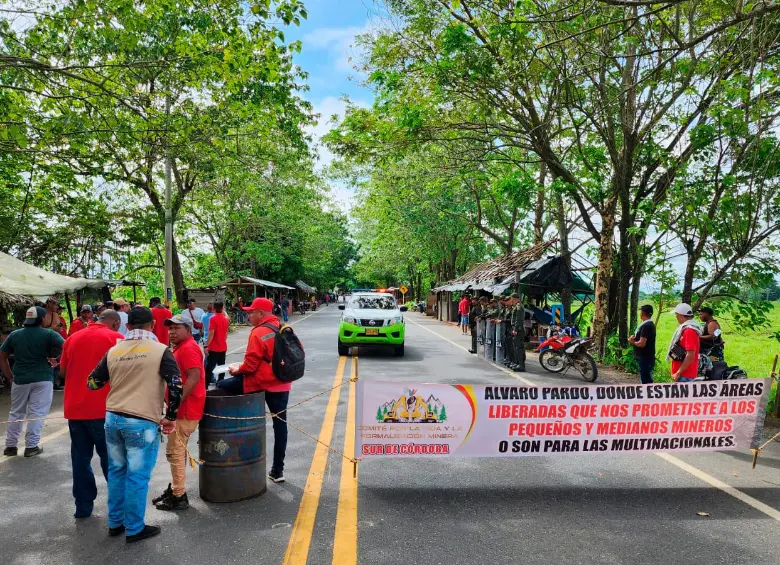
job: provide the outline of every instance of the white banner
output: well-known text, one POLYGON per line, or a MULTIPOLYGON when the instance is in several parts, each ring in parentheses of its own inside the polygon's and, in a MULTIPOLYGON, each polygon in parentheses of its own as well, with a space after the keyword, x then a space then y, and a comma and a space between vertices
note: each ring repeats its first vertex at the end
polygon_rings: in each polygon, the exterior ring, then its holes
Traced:
POLYGON ((749 450, 760 442, 766 405, 771 385, 771 379, 638 385, 576 385, 551 387, 456 385, 358 380, 357 388, 356 456, 364 458, 437 456, 482 457, 593 453, 618 453, 732 450, 749 450))

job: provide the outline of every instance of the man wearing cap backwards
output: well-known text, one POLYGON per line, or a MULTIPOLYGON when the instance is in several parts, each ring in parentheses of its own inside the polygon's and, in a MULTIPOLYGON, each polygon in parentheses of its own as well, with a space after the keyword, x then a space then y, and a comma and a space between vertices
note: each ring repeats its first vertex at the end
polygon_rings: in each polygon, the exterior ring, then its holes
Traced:
POLYGON ((167 443, 166 454, 171 469, 172 481, 162 495, 152 501, 160 511, 183 510, 189 508, 188 497, 186 491, 186 475, 187 459, 186 446, 190 436, 196 429, 203 416, 206 394, 204 361, 201 349, 192 336, 191 320, 180 315, 175 315, 164 323, 169 332, 169 340, 181 375, 183 386, 175 434, 167 443))
MULTIPOLYGON (((40 326, 47 313, 45 308, 34 306, 27 310, 22 328, 11 332, 0 347, 0 369, 12 385, 9 420, 44 418, 48 413, 51 406, 53 391, 53 371, 49 360, 60 356, 65 340, 55 331, 40 326), (14 354, 14 367, 12 372, 9 363, 9 355, 14 354)), ((25 438, 25 457, 31 457, 39 454, 43 451, 39 444, 44 421, 39 420, 27 422, 27 430, 25 438)), ((17 443, 21 433, 23 422, 9 424, 7 429, 4 456, 17 456, 17 443)))
POLYGON ((130 303, 125 300, 121 298, 117 298, 113 303, 114 310, 118 313, 120 320, 120 324, 118 332, 125 336, 127 332, 127 314, 131 308, 130 303))
POLYGON ((166 434, 175 433, 177 416, 182 392, 182 383, 178 366, 172 352, 158 341, 152 330, 154 321, 151 310, 137 306, 128 313, 128 332, 125 339, 110 349, 88 377, 89 390, 97 390, 110 382, 111 387, 106 402, 105 433, 109 460, 108 481, 108 516, 109 536, 114 537, 126 532, 126 543, 132 543, 157 535, 162 529, 158 526, 146 525, 144 521, 149 482, 157 457, 159 445, 158 427, 166 434), (166 416, 161 417, 166 395, 166 384, 168 391, 166 416))
POLYGON ((714 317, 714 312, 712 308, 708 307, 703 307, 699 309, 699 316, 704 325, 700 339, 701 348, 710 350, 709 356, 718 360, 723 361, 724 354, 723 349, 723 339, 719 336, 714 335, 716 331, 721 329, 719 323, 714 317))
POLYGON ((75 501, 75 518, 85 518, 91 516, 97 493, 97 488, 91 464, 94 450, 98 454, 104 477, 108 480, 108 457, 105 436, 106 399, 110 387, 96 391, 88 390, 88 376, 110 348, 124 338, 118 331, 120 320, 118 313, 107 309, 100 315, 99 320, 66 340, 60 362, 60 374, 65 383, 64 400, 64 416, 68 421, 71 443, 71 457, 73 480, 73 494, 75 501))
POLYGON ((671 371, 673 380, 679 382, 688 382, 693 380, 697 377, 698 369, 698 359, 700 346, 699 337, 702 331, 700 326, 693 320, 694 314, 690 305, 683 303, 676 305, 674 311, 679 325, 671 341, 666 359, 671 360, 671 371), (685 352, 684 360, 674 360, 671 356, 673 348, 678 343, 685 352))
POLYGON ((640 317, 642 321, 637 328, 634 334, 629 337, 628 341, 634 348, 634 354, 638 364, 640 380, 641 384, 649 384, 653 383, 652 373, 655 365, 656 328, 652 320, 653 310, 652 305, 647 304, 640 306, 640 317))
POLYGON ((222 380, 216 387, 238 394, 264 391, 266 403, 270 412, 284 419, 273 418, 274 444, 273 464, 268 476, 273 482, 280 483, 284 481, 283 471, 288 432, 286 422, 287 416, 286 412, 291 384, 278 381, 272 370, 272 363, 276 332, 270 326, 280 328, 279 318, 272 314, 273 304, 268 298, 256 298, 249 307, 243 309, 249 313, 249 323, 253 328, 250 334, 245 356, 240 366, 236 368, 230 366, 229 373, 235 377, 222 380))
POLYGON ((93 311, 91 306, 87 304, 83 304, 80 308, 79 315, 71 324, 69 332, 69 336, 73 335, 77 332, 84 329, 90 325, 95 323, 93 319, 93 311))

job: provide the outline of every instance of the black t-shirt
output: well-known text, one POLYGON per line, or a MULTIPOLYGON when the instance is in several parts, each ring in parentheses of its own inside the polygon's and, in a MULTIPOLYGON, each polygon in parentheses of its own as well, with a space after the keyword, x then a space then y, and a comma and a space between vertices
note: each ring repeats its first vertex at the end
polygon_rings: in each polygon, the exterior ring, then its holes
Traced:
POLYGON ((656 333, 656 327, 652 321, 648 321, 645 323, 640 324, 635 333, 636 339, 646 338, 646 343, 644 347, 634 347, 634 351, 636 359, 643 359, 650 360, 655 357, 656 333))

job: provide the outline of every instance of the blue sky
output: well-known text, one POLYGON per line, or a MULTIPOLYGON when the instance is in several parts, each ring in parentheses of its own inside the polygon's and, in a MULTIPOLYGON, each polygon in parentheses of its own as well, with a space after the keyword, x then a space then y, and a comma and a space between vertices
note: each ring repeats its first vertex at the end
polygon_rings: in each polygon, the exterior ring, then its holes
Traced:
MULTIPOLYGON (((363 78, 353 68, 353 59, 359 58, 359 54, 354 46, 355 36, 367 31, 372 17, 375 13, 375 5, 369 0, 305 0, 305 6, 309 17, 301 23, 300 27, 292 27, 285 31, 287 40, 301 39, 303 46, 302 52, 295 57, 296 63, 309 74, 308 83, 310 90, 303 95, 313 104, 315 112, 320 114, 319 124, 311 130, 316 140, 330 129, 329 119, 334 114, 343 115, 345 105, 342 99, 345 95, 358 105, 369 105, 372 100, 371 91, 359 85, 363 78)), ((353 193, 348 187, 338 184, 331 184, 332 196, 336 204, 346 211, 351 206, 353 193)), ((325 166, 333 159, 329 152, 319 146, 320 164, 325 166)))

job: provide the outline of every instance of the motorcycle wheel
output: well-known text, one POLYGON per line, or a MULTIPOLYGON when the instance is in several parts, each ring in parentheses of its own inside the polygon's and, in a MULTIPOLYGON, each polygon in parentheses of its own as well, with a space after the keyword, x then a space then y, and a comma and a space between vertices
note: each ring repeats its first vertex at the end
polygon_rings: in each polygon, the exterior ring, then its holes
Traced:
POLYGON ((540 365, 546 370, 553 373, 559 373, 563 371, 566 365, 565 355, 557 350, 549 349, 542 352, 539 356, 540 365))
POLYGON ((571 363, 580 373, 583 379, 588 382, 595 382, 598 377, 598 370, 594 359, 588 353, 584 353, 580 354, 576 354, 572 356, 571 363))

